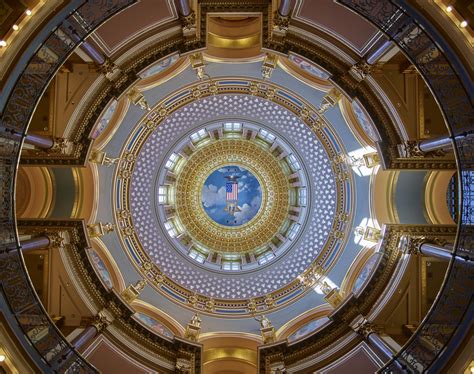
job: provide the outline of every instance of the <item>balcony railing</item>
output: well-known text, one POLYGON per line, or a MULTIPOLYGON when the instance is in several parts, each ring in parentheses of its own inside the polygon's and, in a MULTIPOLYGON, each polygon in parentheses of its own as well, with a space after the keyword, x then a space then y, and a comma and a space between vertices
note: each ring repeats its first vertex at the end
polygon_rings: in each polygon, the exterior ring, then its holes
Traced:
POLYGON ((466 258, 464 262, 451 260, 444 283, 434 304, 417 330, 408 342, 398 353, 380 372, 385 373, 395 373, 400 371, 395 361, 399 363, 407 372, 423 372, 429 369, 436 373, 446 360, 444 352, 448 352, 450 347, 455 347, 462 337, 463 326, 472 322, 473 314, 473 299, 474 279, 472 275, 474 252, 473 208, 474 204, 474 138, 468 137, 453 138, 472 130, 474 114, 472 103, 474 94, 473 83, 453 50, 434 27, 405 0, 339 0, 337 1, 358 13, 383 31, 403 52, 418 70, 431 90, 443 113, 450 133, 457 162, 459 194, 458 231, 453 253, 466 258))
POLYGON ((78 45, 96 28, 110 17, 136 1, 134 0, 112 0, 106 1, 91 0, 85 1, 73 12, 65 16, 52 32, 48 35, 29 60, 25 68, 18 76, 15 84, 10 92, 2 92, 9 97, 2 112, 0 127, 0 188, 1 194, 0 215, 0 288, 3 299, 9 310, 4 310, 13 330, 23 333, 19 337, 26 350, 32 354, 38 367, 44 372, 94 373, 98 372, 81 357, 65 339, 49 317, 33 288, 25 267, 17 234, 16 227, 14 193, 14 185, 22 141, 37 104, 47 86, 60 67, 78 45))

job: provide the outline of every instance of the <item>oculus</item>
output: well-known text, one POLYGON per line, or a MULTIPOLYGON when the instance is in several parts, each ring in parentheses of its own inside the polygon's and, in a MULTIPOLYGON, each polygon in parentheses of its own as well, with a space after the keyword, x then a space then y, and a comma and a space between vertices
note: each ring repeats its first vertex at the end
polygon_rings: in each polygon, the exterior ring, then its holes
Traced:
POLYGON ((260 184, 256 177, 249 171, 242 167, 234 165, 229 165, 218 169, 212 172, 206 180, 202 188, 202 206, 209 217, 218 224, 230 227, 236 226, 240 226, 249 222, 256 216, 261 206, 262 200, 262 192, 260 184))

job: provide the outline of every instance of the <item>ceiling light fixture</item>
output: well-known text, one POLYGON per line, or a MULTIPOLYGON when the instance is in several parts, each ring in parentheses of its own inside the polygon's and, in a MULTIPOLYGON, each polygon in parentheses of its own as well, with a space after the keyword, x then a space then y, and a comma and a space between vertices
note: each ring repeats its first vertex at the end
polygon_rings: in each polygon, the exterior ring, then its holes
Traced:
POLYGON ((26 11, 26 15, 31 16, 32 12, 30 9, 27 9, 26 11))
POLYGON ((19 26, 15 24, 12 26, 13 30, 17 31, 19 28, 19 26))
POLYGON ((4 354, 0 354, 0 363, 4 361, 5 361, 6 357, 4 354))
POLYGON ((449 12, 447 13, 452 12, 453 8, 450 4, 448 7, 447 5, 446 11, 449 12))
POLYGON ((467 25, 468 24, 466 20, 463 20, 460 24, 461 28, 465 28, 467 25))
POLYGON ((6 41, 2 40, 0 40, 0 47, 6 47, 7 44, 6 41))

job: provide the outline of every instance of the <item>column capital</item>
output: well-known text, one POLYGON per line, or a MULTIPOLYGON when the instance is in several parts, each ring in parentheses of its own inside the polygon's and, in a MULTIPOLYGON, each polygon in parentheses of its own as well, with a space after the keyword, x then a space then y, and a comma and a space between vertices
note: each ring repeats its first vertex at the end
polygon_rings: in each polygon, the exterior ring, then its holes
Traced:
POLYGON ((281 32, 287 33, 286 32, 289 27, 290 17, 288 16, 283 16, 277 11, 275 11, 273 17, 274 30, 276 28, 281 32))
POLYGON ((446 241, 442 239, 436 237, 428 238, 424 236, 406 236, 406 246, 405 253, 413 255, 422 255, 421 246, 426 243, 430 243, 438 246, 442 246, 446 244, 446 241))
POLYGON ((375 327, 372 322, 368 321, 365 317, 361 316, 360 316, 350 324, 350 326, 354 331, 360 335, 365 339, 367 339, 369 335, 376 332, 375 327))
POLYGON ((106 309, 102 309, 94 318, 91 324, 97 329, 98 333, 102 332, 113 322, 113 318, 110 314, 106 309))
POLYGON ((55 232, 46 232, 45 234, 48 238, 50 242, 49 246, 52 248, 59 248, 63 246, 66 244, 66 240, 65 235, 67 235, 63 232, 57 231, 53 231, 55 232))
POLYGON ((407 242, 406 243, 405 253, 412 255, 417 255, 421 254, 420 247, 423 243, 427 242, 427 241, 426 237, 422 236, 411 236, 406 238, 407 242))
POLYGON ((373 66, 369 64, 366 60, 360 60, 354 65, 350 68, 349 72, 351 76, 352 76, 359 82, 363 81, 367 76, 371 73, 373 66))
POLYGON ((420 145, 422 141, 414 140, 408 140, 399 146, 400 152, 402 157, 416 158, 435 157, 442 157, 446 156, 446 152, 442 149, 438 149, 426 152, 421 150, 420 145))
POLYGON ((53 146, 49 149, 47 151, 48 153, 61 154, 70 154, 70 152, 74 144, 73 142, 68 139, 58 137, 54 137, 53 140, 53 146))
POLYGON ((286 369, 285 365, 283 361, 279 361, 270 365, 270 374, 279 374, 288 372, 286 370, 286 369))
POLYGON ((190 374, 192 371, 191 361, 189 359, 183 358, 177 358, 176 365, 176 372, 182 374, 190 374))

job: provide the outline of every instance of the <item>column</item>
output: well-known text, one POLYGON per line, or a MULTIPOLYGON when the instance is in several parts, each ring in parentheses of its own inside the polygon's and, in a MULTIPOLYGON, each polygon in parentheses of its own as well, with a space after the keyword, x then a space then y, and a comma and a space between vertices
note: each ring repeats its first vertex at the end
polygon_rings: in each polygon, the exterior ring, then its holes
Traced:
POLYGON ((45 149, 49 149, 53 147, 54 145, 54 139, 50 137, 45 136, 36 134, 27 134, 25 138, 25 143, 33 145, 39 148, 45 149))
POLYGON ((441 149, 448 149, 452 147, 452 142, 451 138, 447 137, 443 137, 445 138, 438 138, 427 140, 420 141, 419 146, 419 147, 421 151, 426 153, 427 152, 433 151, 441 149))
POLYGON ((280 3, 278 11, 279 15, 283 17, 287 17, 290 15, 291 7, 291 1, 289 0, 281 0, 280 3))
POLYGON ((34 238, 23 241, 21 241, 20 246, 23 253, 30 251, 47 247, 50 245, 50 239, 46 236, 39 236, 34 238))
POLYGON ((99 334, 107 328, 112 322, 114 318, 107 309, 102 309, 94 318, 91 324, 86 327, 71 343, 72 347, 76 350, 78 350, 93 339, 99 334))
MULTIPOLYGON (((350 325, 353 330, 363 337, 370 347, 381 353, 383 357, 380 358, 386 362, 388 362, 394 358, 394 353, 390 347, 384 342, 374 330, 372 323, 366 320, 363 316, 360 316, 350 325)), ((403 372, 401 364, 395 359, 393 362, 396 367, 402 372, 403 372)))
POLYGON ((189 16, 191 13, 191 9, 189 4, 189 0, 175 0, 177 7, 181 15, 185 17, 189 16))
POLYGON ((80 46, 80 47, 95 63, 99 65, 103 65, 106 61, 105 58, 102 53, 95 48, 92 44, 87 41, 84 41, 80 46))
POLYGON ((380 57, 391 47, 392 43, 390 40, 387 40, 378 48, 369 55, 367 56, 366 60, 368 64, 372 65, 377 62, 380 57))
MULTIPOLYGON (((47 149, 51 149, 54 145, 55 143, 53 138, 48 136, 41 135, 32 133, 30 133, 25 136, 24 141, 25 143, 33 145, 36 147, 47 150, 47 149)), ((14 132, 12 132, 13 137, 19 140, 21 139, 22 135, 18 133, 14 132)))
MULTIPOLYGON (((452 149, 452 137, 447 136, 443 137, 426 140, 420 141, 418 146, 421 151, 425 153, 442 149, 452 149)), ((470 138, 474 133, 474 129, 469 131, 465 132, 454 137, 454 140, 460 140, 464 138, 470 138)))
POLYGON ((71 342, 71 344, 75 350, 79 350, 85 345, 97 336, 99 332, 98 328, 94 325, 89 325, 71 342))
POLYGON ((434 257, 446 261, 450 261, 453 257, 457 260, 468 260, 452 253, 449 249, 442 246, 427 242, 425 242, 419 245, 419 251, 422 255, 434 257))
POLYGON ((82 41, 79 35, 70 23, 67 27, 68 30, 63 31, 75 42, 81 42, 79 48, 87 54, 95 63, 99 65, 103 65, 106 61, 104 56, 96 47, 86 40, 82 41))
POLYGON ((373 331, 369 332, 366 338, 367 342, 372 346, 377 348, 384 356, 384 361, 388 361, 392 359, 393 355, 392 351, 378 335, 378 334, 373 331))

